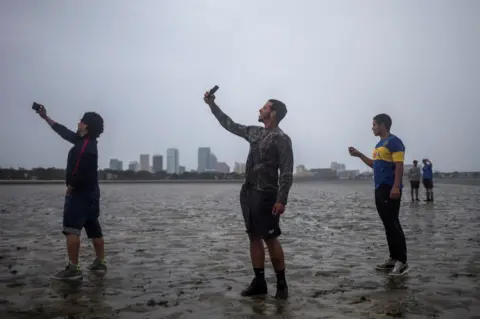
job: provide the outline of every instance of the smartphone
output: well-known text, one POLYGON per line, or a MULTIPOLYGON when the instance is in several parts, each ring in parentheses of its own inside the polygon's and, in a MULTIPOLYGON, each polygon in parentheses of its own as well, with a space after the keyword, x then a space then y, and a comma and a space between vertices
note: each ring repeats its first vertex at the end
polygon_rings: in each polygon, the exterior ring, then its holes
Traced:
POLYGON ((36 102, 33 102, 32 107, 32 109, 38 112, 42 106, 42 105, 36 102))
POLYGON ((208 96, 211 96, 215 94, 215 93, 219 88, 216 84, 209 92, 208 96))

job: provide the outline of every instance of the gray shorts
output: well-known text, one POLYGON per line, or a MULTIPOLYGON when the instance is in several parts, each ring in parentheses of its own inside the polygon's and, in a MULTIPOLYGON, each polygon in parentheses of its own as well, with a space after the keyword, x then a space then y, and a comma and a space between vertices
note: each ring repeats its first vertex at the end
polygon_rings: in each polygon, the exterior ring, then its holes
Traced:
POLYGON ((251 237, 261 237, 264 239, 271 239, 276 238, 281 235, 281 230, 279 224, 279 220, 280 216, 272 214, 273 207, 276 201, 277 196, 277 192, 267 192, 255 190, 250 186, 245 183, 242 187, 240 194, 240 199, 241 207, 245 223, 246 231, 251 237))

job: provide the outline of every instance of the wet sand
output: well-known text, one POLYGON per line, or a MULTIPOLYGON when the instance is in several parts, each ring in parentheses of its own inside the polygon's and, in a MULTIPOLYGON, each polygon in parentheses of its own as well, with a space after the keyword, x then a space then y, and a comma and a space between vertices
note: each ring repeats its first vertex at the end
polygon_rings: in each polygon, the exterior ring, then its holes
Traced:
MULTIPOLYGON (((282 242, 285 250, 291 297, 288 301, 276 301, 272 297, 275 291, 275 276, 267 256, 266 276, 269 283, 269 296, 264 299, 241 298, 238 293, 250 282, 252 273, 248 253, 248 244, 238 203, 239 184, 102 184, 102 220, 107 243, 106 247, 109 270, 104 278, 93 275, 84 270, 84 283, 78 287, 52 281, 49 276, 66 265, 64 237, 60 232, 64 189, 63 185, 0 185, 0 318, 283 318, 480 318, 480 188, 475 186, 437 185, 435 204, 410 203, 405 193, 400 217, 407 237, 410 271, 406 277, 393 279, 374 270, 373 266, 387 255, 385 235, 373 204, 373 191, 370 183, 346 184, 315 183, 294 185, 287 210, 282 219, 282 242)), ((83 270, 93 258, 93 251, 86 240, 82 243, 81 258, 83 270)))

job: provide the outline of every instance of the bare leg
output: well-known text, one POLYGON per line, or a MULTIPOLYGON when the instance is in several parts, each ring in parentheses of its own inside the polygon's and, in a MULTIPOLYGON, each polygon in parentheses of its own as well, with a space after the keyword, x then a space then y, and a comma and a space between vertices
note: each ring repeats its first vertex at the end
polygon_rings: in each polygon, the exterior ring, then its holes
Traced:
POLYGON ((103 237, 99 238, 94 238, 93 237, 92 242, 95 252, 97 260, 98 259, 102 261, 104 260, 104 241, 103 237))
POLYGON ((80 237, 77 235, 71 234, 67 234, 67 248, 69 260, 71 264, 78 265, 79 256, 80 244, 80 237))
POLYGON ((274 269, 277 273, 280 271, 284 271, 285 269, 284 254, 283 249, 278 239, 273 239, 265 240, 274 269))

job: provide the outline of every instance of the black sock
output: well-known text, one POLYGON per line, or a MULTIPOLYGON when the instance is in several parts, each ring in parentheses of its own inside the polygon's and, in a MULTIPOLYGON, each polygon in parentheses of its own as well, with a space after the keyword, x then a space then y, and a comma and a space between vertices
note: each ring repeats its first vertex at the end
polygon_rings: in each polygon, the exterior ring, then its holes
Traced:
POLYGON ((277 280, 277 287, 281 289, 287 287, 285 276, 285 270, 281 270, 281 271, 276 272, 277 280))
POLYGON ((263 281, 265 281, 265 277, 264 268, 254 268, 255 277, 260 280, 263 281))

